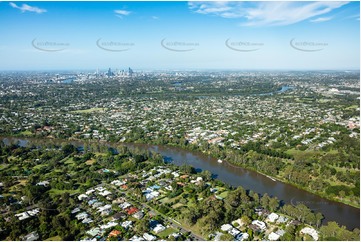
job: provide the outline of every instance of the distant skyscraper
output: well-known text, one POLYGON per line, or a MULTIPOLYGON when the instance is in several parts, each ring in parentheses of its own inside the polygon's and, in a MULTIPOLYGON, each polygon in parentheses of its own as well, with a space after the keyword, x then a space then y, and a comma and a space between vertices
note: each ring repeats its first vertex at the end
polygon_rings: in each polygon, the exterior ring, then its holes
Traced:
POLYGON ((107 74, 105 74, 109 77, 114 76, 114 74, 111 70, 111 68, 109 68, 107 74))
POLYGON ((134 73, 132 69, 129 67, 128 70, 129 76, 132 76, 133 72, 134 73))

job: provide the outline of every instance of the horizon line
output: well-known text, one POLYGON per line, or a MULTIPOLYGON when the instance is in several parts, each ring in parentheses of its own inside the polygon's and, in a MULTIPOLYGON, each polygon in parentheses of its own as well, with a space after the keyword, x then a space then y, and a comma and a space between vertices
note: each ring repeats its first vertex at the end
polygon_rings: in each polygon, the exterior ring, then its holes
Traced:
MULTIPOLYGON (((155 72, 162 71, 186 71, 184 72, 204 71, 208 72, 213 71, 360 71, 360 68, 350 68, 344 69, 346 68, 339 69, 335 68, 319 69, 310 69, 284 68, 266 68, 252 69, 244 68, 246 69, 238 68, 130 68, 134 71, 144 72, 155 71, 155 72)), ((71 72, 78 71, 107 71, 109 68, 113 70, 125 70, 129 68, 116 68, 108 67, 106 68, 79 68, 69 69, 65 68, 63 69, 8 69, 0 70, 0 72, 45 72, 66 71, 73 71, 71 72)))

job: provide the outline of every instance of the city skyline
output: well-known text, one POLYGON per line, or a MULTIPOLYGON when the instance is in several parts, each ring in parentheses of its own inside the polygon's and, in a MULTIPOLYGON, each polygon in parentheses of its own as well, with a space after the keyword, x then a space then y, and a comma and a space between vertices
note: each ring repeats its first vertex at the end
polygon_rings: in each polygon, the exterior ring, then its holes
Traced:
POLYGON ((360 49, 359 2, 0 2, 0 32, 2 36, 0 43, 0 54, 7 57, 1 60, 1 70, 53 70, 125 68, 131 67, 135 70, 164 69, 195 70, 199 69, 270 70, 358 70, 360 65, 360 49))

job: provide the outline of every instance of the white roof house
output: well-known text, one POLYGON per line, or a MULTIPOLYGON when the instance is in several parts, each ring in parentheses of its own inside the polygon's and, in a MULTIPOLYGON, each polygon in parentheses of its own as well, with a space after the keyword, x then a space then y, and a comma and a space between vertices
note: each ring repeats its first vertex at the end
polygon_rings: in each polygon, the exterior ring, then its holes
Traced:
POLYGON ((89 189, 91 190, 86 191, 86 195, 92 194, 95 190, 93 189, 89 189))
POLYGON ((89 197, 85 194, 82 194, 78 196, 78 200, 80 200, 80 201, 86 198, 87 198, 89 197))
POLYGON ((142 211, 139 211, 134 214, 133 215, 134 218, 139 219, 143 218, 144 214, 142 211))
POLYGON ((136 235, 134 235, 131 239, 130 237, 130 241, 144 241, 144 238, 136 235))
POLYGON ((255 220, 251 222, 253 223, 252 224, 256 225, 257 226, 262 230, 266 229, 266 225, 263 221, 255 220))
POLYGON ((121 226, 125 228, 126 229, 132 225, 132 221, 126 221, 122 223, 121 226))
POLYGON ((30 217, 28 213, 26 212, 22 212, 24 213, 15 214, 16 218, 17 216, 19 220, 24 220, 30 217))
POLYGON ((94 228, 93 228, 87 231, 86 233, 92 236, 93 237, 99 234, 100 234, 101 231, 100 228, 96 227, 94 228))
POLYGON ((96 187, 95 189, 100 192, 104 191, 106 189, 101 186, 100 187, 96 187))
POLYGON ((179 177, 180 176, 179 173, 175 172, 170 173, 175 177, 179 177))
POLYGON ((34 232, 27 234, 28 235, 24 236, 24 240, 27 241, 35 241, 39 239, 39 235, 36 231, 32 231, 34 232))
POLYGON ((273 232, 268 235, 268 239, 271 241, 277 241, 280 237, 281 236, 277 234, 273 232))
POLYGON ((153 230, 156 234, 157 233, 164 231, 166 229, 163 225, 158 223, 153 230))
POLYGON ((82 213, 76 215, 75 217, 79 220, 81 220, 87 218, 89 216, 86 212, 82 212, 82 213))
POLYGON ((109 223, 100 226, 101 229, 107 229, 118 225, 118 223, 114 222, 107 222, 109 223))
POLYGON ((90 218, 86 218, 83 220, 82 221, 83 224, 88 224, 93 222, 94 221, 90 218))
POLYGON ((235 237, 241 232, 237 229, 235 228, 233 228, 229 230, 228 233, 235 237))
POLYGON ((144 239, 148 241, 152 241, 156 240, 156 237, 150 234, 146 233, 144 233, 143 236, 144 239))
POLYGON ((104 196, 104 197, 111 194, 112 193, 106 190, 104 190, 104 191, 99 193, 99 195, 104 196))
POLYGON ((123 209, 125 209, 131 206, 131 204, 127 202, 125 202, 119 205, 119 207, 123 209))
POLYGON ((307 227, 303 228, 300 232, 302 234, 306 234, 310 235, 316 242, 318 239, 318 233, 315 229, 307 227))
POLYGON ((118 180, 115 180, 110 183, 117 186, 120 186, 126 184, 125 182, 122 182, 118 180))
POLYGON ((110 204, 106 204, 108 205, 102 206, 97 208, 98 212, 102 212, 106 210, 111 209, 112 206, 110 204))
POLYGON ((275 213, 272 213, 268 215, 268 220, 269 218, 270 222, 275 222, 279 217, 279 215, 275 213))
POLYGON ((50 183, 47 181, 42 181, 38 183, 35 185, 47 187, 50 183))
POLYGON ((221 230, 224 231, 228 231, 232 229, 234 227, 232 225, 228 224, 224 224, 221 226, 221 230))
POLYGON ((249 234, 247 233, 241 233, 236 236, 236 240, 241 241, 245 240, 249 238, 249 234))
POLYGON ((27 211, 27 212, 30 216, 34 216, 38 214, 40 212, 39 208, 38 208, 31 210, 27 211))

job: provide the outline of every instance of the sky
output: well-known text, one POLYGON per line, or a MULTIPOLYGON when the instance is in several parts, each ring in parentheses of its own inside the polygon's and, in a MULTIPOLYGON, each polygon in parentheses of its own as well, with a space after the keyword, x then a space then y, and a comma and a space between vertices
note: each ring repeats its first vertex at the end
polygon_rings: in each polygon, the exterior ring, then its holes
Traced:
POLYGON ((69 70, 113 69, 156 70, 220 70, 224 69, 245 70, 360 70, 360 2, 323 2, 298 1, 284 2, 198 2, 43 2, 1 1, 0 6, 0 70, 69 70))

